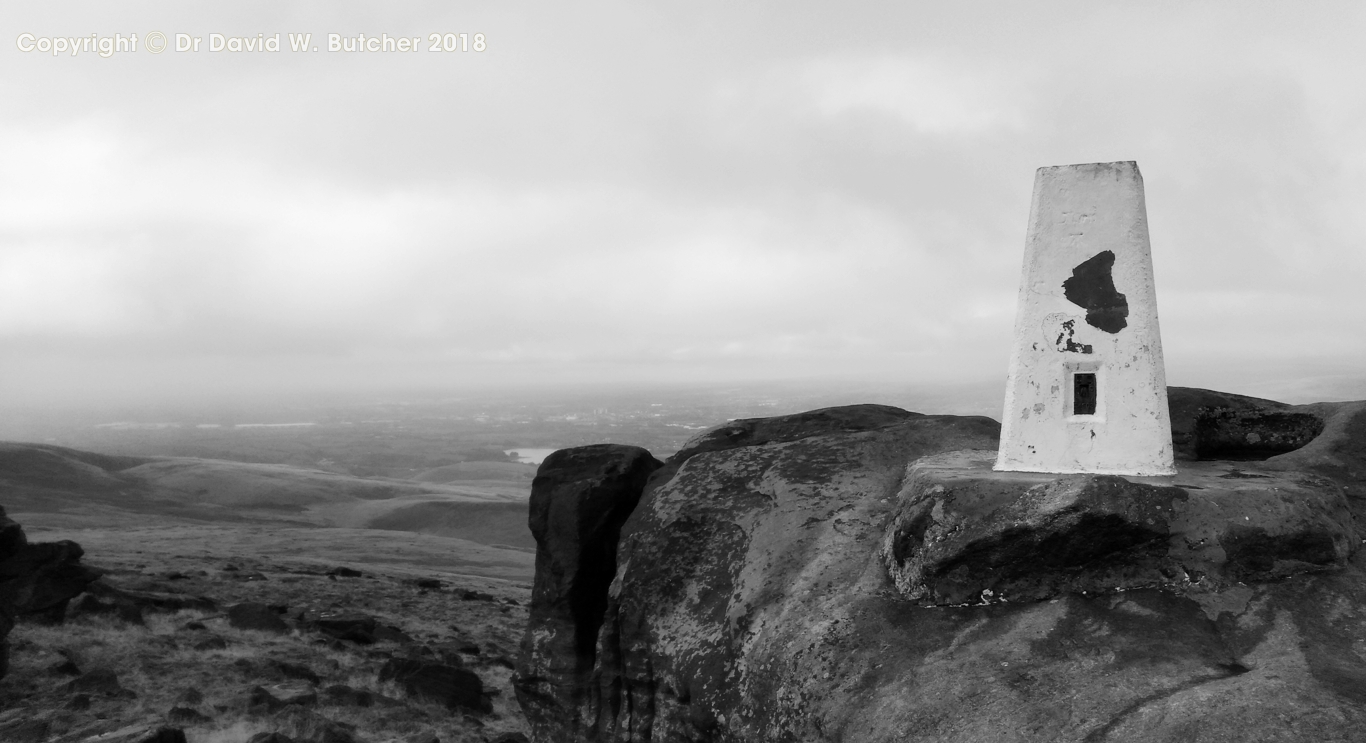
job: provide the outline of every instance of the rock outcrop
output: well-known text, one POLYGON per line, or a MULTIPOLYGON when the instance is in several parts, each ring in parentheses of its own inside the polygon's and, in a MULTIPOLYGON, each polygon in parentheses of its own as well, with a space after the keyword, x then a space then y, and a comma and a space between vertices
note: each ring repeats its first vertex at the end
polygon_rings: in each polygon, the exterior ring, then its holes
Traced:
POLYGON ((1161 586, 1199 597, 1250 581, 1268 581, 1299 573, 1344 567, 1360 541, 1342 487, 1317 475, 1218 463, 1187 464, 1172 484, 1100 475, 1057 475, 992 471, 994 451, 949 452, 912 463, 898 510, 884 536, 882 557, 898 590, 913 601, 944 605, 1049 599, 1065 594, 1103 593, 1161 586))
POLYGON ((1341 486, 1357 523, 1366 525, 1366 401, 1297 405, 1193 388, 1169 387, 1169 400, 1175 450, 1179 460, 1219 459, 1232 449, 1235 460, 1260 459, 1264 469, 1318 474, 1341 486), (1265 427, 1275 424, 1270 448, 1261 445, 1267 439, 1265 427), (1310 439, 1305 432, 1318 431, 1310 439))
POLYGON ((533 726, 546 729, 577 725, 577 710, 585 701, 597 653, 597 634, 608 605, 607 591, 616 571, 619 530, 636 507, 647 480, 662 464, 640 447, 597 445, 554 452, 542 462, 533 484, 529 507, 529 527, 538 544, 535 580, 527 634, 523 639, 514 686, 517 697, 533 726))
MULTIPOLYGON (((990 419, 918 415, 880 406, 858 406, 726 425, 699 436, 653 474, 619 532, 540 529, 537 586, 519 668, 518 694, 537 741, 1040 741, 1357 740, 1366 728, 1366 576, 1359 527, 1366 474, 1366 402, 1276 408, 1322 421, 1321 432, 1298 449, 1257 461, 1185 463, 1175 479, 992 474, 989 467, 999 429, 990 419), (615 549, 615 579, 601 591, 602 617, 566 609, 573 580, 563 567, 615 549)), ((590 474, 623 460, 601 449, 559 452, 553 493, 542 480, 532 514, 575 509, 600 479, 590 474)), ((1189 433, 1205 404, 1181 420, 1189 433)))
POLYGON ((5 639, 18 617, 26 615, 48 621, 61 621, 70 600, 84 591, 88 585, 99 577, 99 572, 79 562, 84 552, 76 542, 29 543, 20 525, 8 518, 0 506, 0 678, 8 670, 8 646, 5 639))
POLYGON ((1293 406, 1274 401, 1197 389, 1169 387, 1169 404, 1173 426, 1173 442, 1179 456, 1193 460, 1263 460, 1301 448, 1321 434, 1325 424, 1320 412, 1309 406, 1293 406))
POLYGON ((409 695, 442 704, 452 711, 465 710, 486 713, 493 709, 485 694, 481 678, 470 670, 446 664, 413 658, 392 658, 379 670, 379 681, 393 681, 403 687, 409 695))

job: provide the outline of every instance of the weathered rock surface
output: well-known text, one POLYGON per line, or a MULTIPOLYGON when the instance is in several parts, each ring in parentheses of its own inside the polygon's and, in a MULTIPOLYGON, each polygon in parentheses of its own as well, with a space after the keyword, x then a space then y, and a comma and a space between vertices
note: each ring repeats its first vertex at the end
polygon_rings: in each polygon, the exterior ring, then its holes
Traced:
MULTIPOLYGON (((1366 572, 1357 527, 1366 475, 1366 402, 1293 407, 1323 420, 1322 432, 1302 448, 1258 462, 1184 464, 1174 480, 1041 476, 1038 484, 1001 486, 980 469, 990 458, 952 451, 994 450, 998 428, 990 419, 917 415, 869 406, 732 424, 702 435, 659 470, 621 530, 616 571, 600 626, 576 624, 575 634, 597 629, 590 670, 584 673, 582 647, 538 641, 577 619, 572 613, 552 619, 546 604, 564 594, 536 593, 518 674, 568 667, 553 695, 518 692, 537 741, 1063 741, 1361 740, 1366 726, 1366 572)), ((539 539, 537 588, 542 586, 541 552, 572 564, 576 549, 605 550, 602 544, 559 542, 539 539)))
POLYGON ((230 625, 236 628, 283 634, 288 633, 289 627, 279 615, 269 607, 263 604, 254 602, 246 602, 233 605, 227 611, 227 617, 230 625))
POLYGON ((439 703, 452 710, 464 710, 486 713, 493 709, 489 700, 485 695, 482 680, 473 671, 449 665, 413 658, 393 658, 381 668, 378 678, 380 682, 392 681, 402 686, 409 695, 439 703))
POLYGON ((186 737, 182 729, 174 727, 161 727, 140 740, 138 743, 186 743, 186 737))
POLYGON ((29 544, 20 525, 7 517, 0 506, 0 678, 8 671, 8 645, 6 639, 18 617, 27 615, 51 621, 61 621, 70 600, 84 591, 88 585, 99 577, 100 572, 79 563, 84 551, 74 541, 29 544))
POLYGON ((368 690, 354 688, 343 684, 333 684, 324 689, 323 693, 331 704, 337 705, 363 707, 373 707, 376 702, 376 695, 368 690))
POLYGON ((1360 541, 1340 486, 1317 475, 1211 463, 1187 464, 1173 484, 1110 476, 992 472, 995 451, 950 452, 921 459, 911 466, 898 511, 884 537, 883 558, 894 582, 905 597, 933 605, 1050 599, 1066 593, 1108 592, 1160 586, 1183 590, 1218 591, 1247 581, 1275 579, 1302 572, 1343 567, 1360 541))
POLYGON ((1172 417, 1174 446, 1179 457, 1190 460, 1263 460, 1299 449, 1316 439, 1324 430, 1325 416, 1341 405, 1326 404, 1295 406, 1275 401, 1198 389, 1171 387, 1169 391, 1169 411, 1172 417))
POLYGON ((247 693, 247 707, 250 711, 269 714, 293 705, 307 706, 316 704, 318 699, 316 691, 311 685, 303 683, 287 683, 267 686, 254 686, 247 693))
POLYGON ((216 611, 217 603, 210 597, 166 591, 131 590, 112 585, 106 580, 99 580, 87 586, 86 590, 91 595, 99 597, 118 606, 122 613, 149 611, 173 612, 185 610, 216 611))
POLYGON ((662 465, 647 451, 638 447, 597 445, 557 451, 543 461, 533 482, 529 511, 529 526, 538 544, 536 572, 528 631, 524 637, 514 688, 529 718, 539 719, 544 726, 552 725, 551 720, 569 719, 582 701, 594 663, 598 630, 607 607, 607 589, 615 574, 617 542, 622 525, 635 508, 648 478, 662 465))
POLYGON ((1263 469, 1274 470, 1311 472, 1328 478, 1342 486, 1357 523, 1366 526, 1366 401, 1337 403, 1321 403, 1293 406, 1292 411, 1313 414, 1324 422, 1322 433, 1299 449, 1268 458, 1261 463, 1263 469))
POLYGON ((101 574, 97 571, 80 563, 83 551, 76 542, 29 543, 19 525, 8 518, 0 507, 0 612, 15 615, 50 615, 59 621, 68 602, 81 593, 101 574))
POLYGON ((312 629, 338 640, 346 640, 365 645, 372 644, 376 641, 375 633, 378 625, 376 618, 370 615, 356 612, 308 609, 299 613, 298 620, 302 626, 312 629))
POLYGON ((166 719, 170 722, 188 725, 197 725, 212 722, 212 718, 192 708, 186 707, 179 706, 170 708, 166 715, 166 719))
POLYGON ((1199 444, 1196 434, 1197 421, 1204 412, 1215 410, 1224 410, 1236 413, 1259 413, 1283 411, 1292 408, 1287 404, 1276 401, 1202 389, 1170 386, 1168 390, 1168 404, 1172 430, 1174 452, 1179 460, 1197 460, 1199 444))
POLYGON ((134 696, 132 692, 122 687, 115 672, 111 669, 103 668, 92 670, 74 679, 67 684, 67 691, 74 693, 83 693, 117 697, 129 697, 134 696))

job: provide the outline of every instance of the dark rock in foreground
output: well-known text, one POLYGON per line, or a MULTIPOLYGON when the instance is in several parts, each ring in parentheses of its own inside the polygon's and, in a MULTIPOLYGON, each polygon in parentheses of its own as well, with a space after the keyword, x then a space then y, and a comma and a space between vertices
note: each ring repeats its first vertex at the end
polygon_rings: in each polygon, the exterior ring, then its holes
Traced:
POLYGON ((105 580, 100 580, 89 585, 86 590, 92 595, 113 603, 120 607, 120 613, 126 613, 148 611, 175 612, 185 610, 213 611, 217 610, 217 603, 209 597, 170 592, 129 590, 112 585, 105 580))
POLYGON ((26 720, 0 726, 0 739, 8 743, 44 743, 48 740, 51 724, 46 720, 26 720))
POLYGON ((48 616, 59 622, 68 602, 99 577, 99 571, 81 564, 83 550, 76 542, 29 543, 19 525, 6 516, 0 507, 0 614, 48 616))
POLYGON ((115 672, 110 669, 95 669, 76 678, 69 682, 66 687, 69 692, 93 694, 112 697, 130 697, 135 696, 132 692, 122 687, 115 672))
POLYGON ((1200 460, 1199 451, 1201 442, 1197 436, 1197 420, 1210 411, 1220 410, 1238 414, 1256 414, 1283 411, 1292 407, 1287 404, 1270 400, 1208 390, 1173 386, 1168 388, 1168 402, 1172 431, 1174 452, 1179 460, 1200 460))
POLYGON ((234 605, 227 610, 227 617, 230 625, 236 628, 283 634, 288 633, 289 627, 274 610, 264 604, 248 602, 234 605))
POLYGON ((1248 581, 1265 581, 1312 570, 1343 567, 1360 541, 1341 487, 1316 475, 1207 463, 1186 465, 1171 485, 1113 476, 993 472, 994 450, 949 453, 923 458, 911 466, 898 511, 884 537, 883 558, 898 589, 909 599, 937 605, 1049 599, 1068 593, 1106 592, 1155 587, 1217 591, 1248 581))
POLYGON ((101 573, 80 563, 83 552, 79 545, 70 541, 30 544, 20 525, 7 517, 0 506, 0 678, 7 673, 9 652, 7 637, 19 616, 29 616, 50 622, 61 622, 71 599, 81 594, 101 573))
POLYGON ((467 669, 419 659, 407 658, 393 658, 380 669, 379 682, 393 681, 402 686, 409 695, 442 704, 452 710, 465 710, 486 713, 492 710, 491 703, 485 695, 482 681, 477 674, 467 669))
POLYGON ((373 707, 376 702, 376 695, 367 690, 357 689, 341 684, 333 684, 322 690, 331 704, 348 706, 365 707, 373 707))
POLYGON ((1312 414, 1286 411, 1256 411, 1242 412, 1224 408, 1203 410, 1196 420, 1195 434, 1196 454, 1199 459, 1240 460, 1262 460, 1299 449, 1317 437, 1323 430, 1324 422, 1312 414))
POLYGON ((529 526, 538 544, 536 572, 528 631, 524 638, 514 688, 525 712, 550 726, 550 720, 572 718, 573 711, 582 703, 596 655, 597 633, 607 607, 607 589, 615 574, 618 536, 623 523, 635 508, 648 478, 662 464, 641 447, 597 445, 557 451, 543 461, 533 482, 529 511, 529 526))
MULTIPOLYGON (((580 553, 603 554, 613 546, 569 530, 539 534, 537 587, 518 671, 518 693, 537 742, 665 740, 710 743, 750 741, 1089 741, 1360 740, 1366 723, 1366 581, 1357 527, 1366 483, 1366 402, 1294 407, 1323 421, 1322 433, 1297 450, 1256 463, 1211 462, 1183 467, 1175 480, 1044 476, 1026 487, 996 482, 962 450, 995 450, 998 427, 990 419, 916 415, 865 406, 729 425, 699 436, 657 472, 621 529, 614 580, 599 596, 607 605, 601 619, 565 611, 565 565, 576 565, 580 553), (594 632, 592 651, 567 639, 594 632)), ((566 476, 544 498, 573 501, 576 486, 566 476)))
POLYGON ((212 722, 212 718, 203 714, 192 708, 176 706, 171 708, 167 713, 166 719, 171 722, 189 725, 197 725, 212 722))
POLYGON ((311 685, 300 683, 275 684, 268 687, 256 686, 248 691, 247 706, 249 711, 271 714, 290 706, 310 706, 316 704, 318 699, 316 691, 311 685))
POLYGON ((162 727, 153 732, 146 737, 141 739, 138 743, 186 743, 186 737, 182 729, 171 727, 162 727))
POLYGON ((378 623, 375 617, 357 612, 344 611, 316 610, 311 609, 300 612, 298 619, 300 624, 337 640, 346 640, 365 645, 373 644, 376 640, 375 635, 378 623))

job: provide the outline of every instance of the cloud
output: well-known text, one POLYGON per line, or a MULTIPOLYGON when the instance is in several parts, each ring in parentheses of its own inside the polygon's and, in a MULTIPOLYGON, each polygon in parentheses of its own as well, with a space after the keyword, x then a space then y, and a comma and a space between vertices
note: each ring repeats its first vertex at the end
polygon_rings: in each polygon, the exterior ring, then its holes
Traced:
MULTIPOLYGON (((409 32, 458 22, 487 30, 487 55, 137 58, 115 64, 9 56, 0 141, 0 372, 9 388, 48 395, 177 386, 207 394, 231 384, 290 387, 589 378, 638 380, 827 376, 914 381, 1004 375, 1033 169, 1071 162, 1137 159, 1145 175, 1170 379, 1240 352, 1255 365, 1329 358, 1334 369, 1366 360, 1356 318, 1364 316, 1366 149, 1357 133, 1366 119, 1366 95, 1349 72, 1365 61, 1347 10, 1339 17, 1222 5, 881 6, 775 14, 760 6, 610 6, 461 11, 421 2, 398 10, 323 8, 286 12, 268 4, 219 9, 136 7, 130 19, 193 31, 409 32)), ((23 23, 62 26, 50 11, 28 11, 23 23)), ((89 5, 87 21, 114 22, 110 6, 89 5)))
POLYGON ((996 128, 1019 128, 1024 125, 1022 113, 1012 104, 1001 81, 993 80, 991 71, 973 69, 962 60, 919 60, 905 57, 884 56, 875 58, 825 58, 812 61, 806 66, 804 77, 816 106, 822 115, 831 117, 864 112, 876 112, 895 116, 918 133, 969 137, 996 128))

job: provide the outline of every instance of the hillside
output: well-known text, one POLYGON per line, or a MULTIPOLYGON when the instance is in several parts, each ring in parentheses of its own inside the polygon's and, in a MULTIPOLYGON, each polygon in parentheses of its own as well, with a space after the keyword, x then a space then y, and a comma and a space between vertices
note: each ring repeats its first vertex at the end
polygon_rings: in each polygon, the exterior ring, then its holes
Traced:
POLYGON ((500 577, 530 578, 530 555, 535 545, 526 526, 526 499, 534 466, 509 463, 477 463, 477 468, 452 473, 448 482, 418 482, 388 478, 368 478, 279 464, 262 464, 187 457, 142 458, 106 456, 57 446, 0 442, 0 503, 32 532, 46 538, 56 534, 86 544, 100 544, 107 530, 156 529, 163 537, 147 537, 152 543, 186 531, 206 540, 210 531, 227 545, 251 540, 234 532, 250 525, 252 536, 286 528, 317 549, 341 559, 355 556, 356 530, 383 530, 362 541, 416 544, 415 534, 454 540, 435 551, 448 551, 454 564, 469 567, 460 554, 487 551, 511 553, 498 558, 500 577), (337 540, 336 551, 326 546, 337 540))

